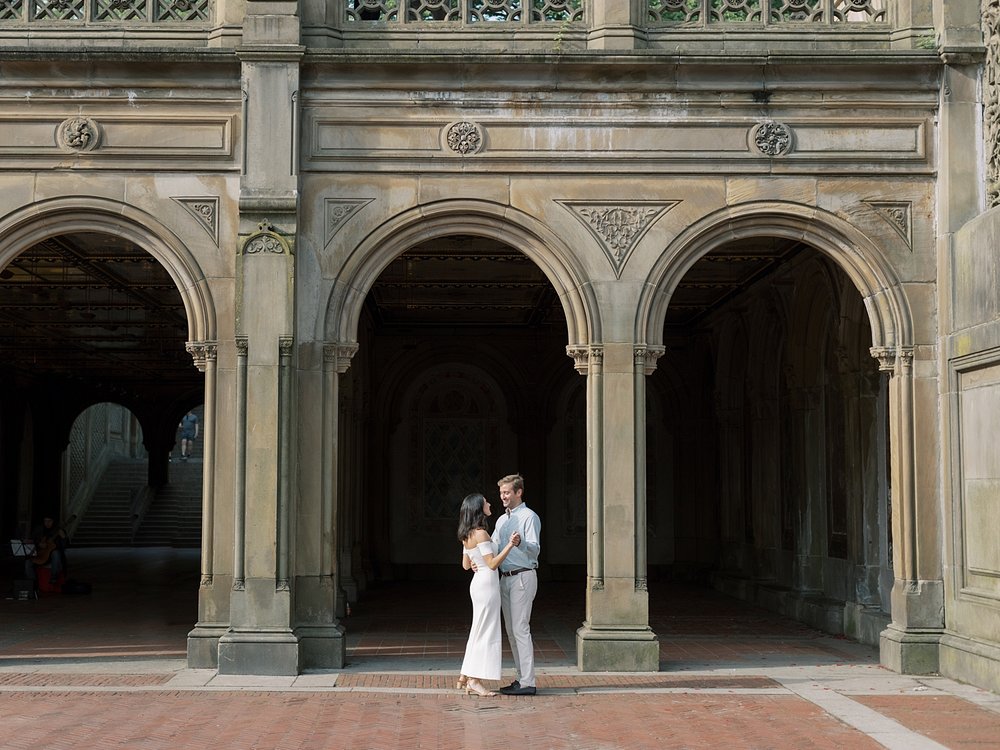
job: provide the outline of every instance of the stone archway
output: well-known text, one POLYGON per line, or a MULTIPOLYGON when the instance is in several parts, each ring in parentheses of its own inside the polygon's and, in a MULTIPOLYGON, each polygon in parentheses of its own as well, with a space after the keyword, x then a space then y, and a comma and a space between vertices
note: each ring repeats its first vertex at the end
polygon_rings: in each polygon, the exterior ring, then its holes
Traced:
POLYGON ((894 562, 895 580, 892 599, 892 622, 880 637, 884 664, 902 671, 924 671, 936 663, 937 638, 943 627, 941 571, 935 555, 919 556, 918 536, 936 533, 917 504, 932 506, 936 490, 929 483, 919 487, 916 469, 917 432, 929 446, 937 442, 936 425, 917 421, 916 382, 914 359, 916 344, 913 321, 903 281, 880 249, 878 243, 844 219, 813 207, 780 202, 753 202, 730 207, 703 218, 678 235, 651 271, 640 302, 635 326, 636 338, 652 347, 661 346, 663 325, 669 303, 682 278, 701 257, 724 244, 750 238, 773 237, 800 242, 830 258, 843 271, 861 295, 871 326, 871 354, 878 362, 880 370, 891 373, 888 396, 891 452, 891 483, 893 493, 894 562))

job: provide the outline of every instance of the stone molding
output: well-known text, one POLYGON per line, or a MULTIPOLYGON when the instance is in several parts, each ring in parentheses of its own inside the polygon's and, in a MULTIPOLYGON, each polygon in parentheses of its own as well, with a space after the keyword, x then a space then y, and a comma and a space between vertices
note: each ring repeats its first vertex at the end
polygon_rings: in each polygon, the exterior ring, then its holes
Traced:
POLYGON ((598 367, 603 364, 603 360, 604 350, 602 345, 570 345, 566 347, 567 355, 574 360, 574 367, 579 374, 586 375, 589 373, 589 365, 592 363, 598 367))

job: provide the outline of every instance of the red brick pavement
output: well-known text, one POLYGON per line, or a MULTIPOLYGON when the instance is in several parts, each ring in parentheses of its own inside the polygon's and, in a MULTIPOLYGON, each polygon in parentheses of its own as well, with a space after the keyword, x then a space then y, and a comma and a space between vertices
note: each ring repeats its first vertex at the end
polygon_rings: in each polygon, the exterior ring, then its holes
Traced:
POLYGON ((453 693, 410 695, 368 693, 164 692, 51 692, 0 694, 4 750, 56 750, 100 747, 136 750, 232 749, 289 750, 390 750, 529 747, 541 750, 595 750, 661 748, 818 748, 863 750, 880 746, 864 734, 837 721, 812 704, 794 696, 756 695, 631 694, 582 696, 541 696, 517 699, 465 697, 453 693))
POLYGON ((1000 748, 1000 714, 981 708, 970 702, 953 696, 929 695, 925 696, 897 695, 854 696, 858 701, 897 721, 910 729, 925 735, 946 746, 957 750, 963 748, 1000 748))

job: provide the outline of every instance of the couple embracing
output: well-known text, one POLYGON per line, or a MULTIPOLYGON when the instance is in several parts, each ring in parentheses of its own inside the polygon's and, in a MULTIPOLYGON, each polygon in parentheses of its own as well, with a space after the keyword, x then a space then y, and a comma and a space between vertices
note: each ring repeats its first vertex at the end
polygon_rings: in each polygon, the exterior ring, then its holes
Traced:
POLYGON ((505 695, 535 695, 534 655, 530 627, 531 609, 537 589, 537 571, 541 525, 539 517, 523 503, 523 478, 515 473, 498 480, 499 493, 506 514, 499 518, 491 536, 486 527, 492 512, 489 502, 480 493, 469 495, 463 501, 460 513, 458 537, 463 547, 463 568, 474 571, 470 591, 473 607, 473 620, 457 688, 483 696, 496 695, 482 686, 481 679, 497 680, 501 679, 501 639, 500 620, 502 612, 515 666, 515 680, 499 691, 505 695))

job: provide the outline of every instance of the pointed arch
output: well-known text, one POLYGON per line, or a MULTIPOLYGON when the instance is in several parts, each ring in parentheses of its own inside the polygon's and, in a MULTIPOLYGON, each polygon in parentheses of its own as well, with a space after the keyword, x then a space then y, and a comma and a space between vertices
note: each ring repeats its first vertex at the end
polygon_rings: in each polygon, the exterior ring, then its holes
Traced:
POLYGON ((215 308, 205 275, 193 255, 174 233, 150 214, 133 206, 106 198, 81 195, 73 195, 44 200, 21 208, 0 219, 0 268, 31 247, 51 237, 78 232, 92 232, 112 235, 129 240, 155 258, 165 269, 177 287, 184 305, 188 327, 188 340, 195 342, 215 341, 217 336, 215 308))
POLYGON ((380 274, 396 257, 417 244, 449 235, 464 234, 499 240, 520 251, 537 265, 553 286, 563 307, 567 323, 567 344, 571 346, 601 341, 601 327, 594 293, 573 253, 554 233, 538 220, 510 206, 479 200, 448 200, 415 207, 390 219, 374 229, 347 257, 333 283, 327 305, 323 339, 330 341, 356 342, 360 315, 365 298, 380 274))
POLYGON ((781 201, 758 201, 728 207, 708 215, 679 234, 666 249, 651 271, 640 297, 635 328, 636 339, 650 345, 662 345, 664 320, 673 294, 683 277, 702 256, 723 244, 751 237, 778 237, 800 241, 829 256, 844 271, 861 294, 871 322, 873 347, 907 347, 913 345, 913 328, 911 312, 901 282, 875 243, 867 236, 842 218, 819 208, 781 201))

